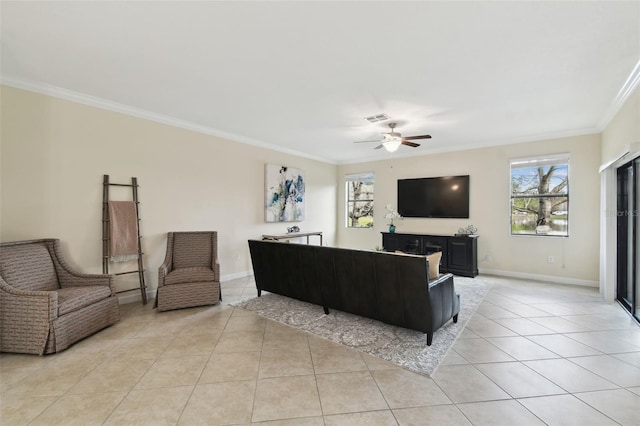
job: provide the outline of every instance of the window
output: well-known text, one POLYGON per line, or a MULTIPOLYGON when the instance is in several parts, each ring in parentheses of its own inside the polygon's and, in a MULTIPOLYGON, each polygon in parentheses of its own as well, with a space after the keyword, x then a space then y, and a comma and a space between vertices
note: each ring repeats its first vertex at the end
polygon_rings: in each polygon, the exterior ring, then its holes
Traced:
POLYGON ((374 173, 364 173, 355 175, 347 175, 345 179, 346 183, 346 227, 351 228, 369 228, 373 227, 374 191, 374 173))
POLYGON ((562 154, 533 158, 511 160, 511 235, 531 235, 568 236, 569 212, 569 154, 562 154))

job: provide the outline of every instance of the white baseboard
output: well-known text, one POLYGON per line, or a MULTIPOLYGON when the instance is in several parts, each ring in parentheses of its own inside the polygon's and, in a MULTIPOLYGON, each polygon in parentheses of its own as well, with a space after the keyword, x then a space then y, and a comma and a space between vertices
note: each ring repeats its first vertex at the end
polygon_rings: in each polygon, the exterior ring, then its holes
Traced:
POLYGON ((484 274, 500 276, 538 281, 560 284, 574 285, 599 288, 599 281, 586 280, 574 278, 562 277, 538 274, 525 273, 501 270, 480 268, 479 273, 484 274))
MULTIPOLYGON (((118 295, 119 305, 127 304, 137 302, 141 302, 142 298, 140 292, 133 292, 133 291, 125 295, 122 294, 118 295)), ((155 298, 156 294, 156 288, 152 289, 147 289, 146 293, 147 295, 147 300, 149 301, 155 298)))
POLYGON ((248 270, 250 271, 243 271, 231 274, 229 274, 221 276, 221 282, 224 282, 229 281, 240 278, 248 277, 253 275, 253 270, 248 270))
MULTIPOLYGON (((133 291, 126 295, 122 294, 118 295, 119 305, 137 302, 141 302, 141 294, 138 292, 133 292, 133 291)), ((253 271, 249 270, 250 271, 243 271, 231 274, 224 275, 220 278, 222 283, 236 279, 248 277, 253 275, 253 271)), ((147 289, 147 300, 153 300, 156 296, 156 289, 155 288, 151 289, 147 289)))

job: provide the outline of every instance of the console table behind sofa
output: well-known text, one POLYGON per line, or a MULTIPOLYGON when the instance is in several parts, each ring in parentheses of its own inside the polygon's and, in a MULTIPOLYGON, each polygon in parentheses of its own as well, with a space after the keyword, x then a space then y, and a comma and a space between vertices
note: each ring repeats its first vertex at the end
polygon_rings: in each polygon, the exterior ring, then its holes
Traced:
POLYGON ((315 232, 307 232, 305 233, 295 232, 284 234, 275 234, 277 235, 269 234, 263 234, 262 237, 263 240, 287 240, 299 238, 306 237, 306 243, 309 244, 309 236, 319 236, 319 245, 323 246, 323 239, 322 232, 317 231, 315 232))
POLYGON ((428 277, 428 263, 425 257, 378 252, 267 241, 248 240, 259 297, 263 290, 323 306, 326 314, 330 308, 371 318, 390 324, 427 333, 427 345, 431 344, 433 333, 451 318, 456 322, 459 309, 459 296, 455 294, 452 274, 444 274, 429 282, 428 277))

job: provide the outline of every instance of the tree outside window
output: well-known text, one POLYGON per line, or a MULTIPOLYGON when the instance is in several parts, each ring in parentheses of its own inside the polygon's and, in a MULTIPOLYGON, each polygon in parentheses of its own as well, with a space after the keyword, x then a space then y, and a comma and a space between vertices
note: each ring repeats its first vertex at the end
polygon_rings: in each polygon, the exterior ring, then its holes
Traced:
POLYGON ((363 173, 365 174, 351 175, 346 176, 346 226, 349 228, 369 228, 373 227, 374 192, 374 173, 363 173))
POLYGON ((568 236, 569 214, 569 154, 562 154, 531 159, 511 160, 511 235, 531 235, 568 236))

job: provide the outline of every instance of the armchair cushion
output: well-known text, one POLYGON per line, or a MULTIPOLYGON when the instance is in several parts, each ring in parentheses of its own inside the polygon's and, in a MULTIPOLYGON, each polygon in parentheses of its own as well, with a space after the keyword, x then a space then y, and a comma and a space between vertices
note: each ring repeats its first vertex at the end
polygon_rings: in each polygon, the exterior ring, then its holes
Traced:
POLYGON ((0 257, 0 273, 4 280, 16 288, 32 291, 50 291, 57 290, 59 286, 57 275, 50 252, 43 243, 33 243, 35 244, 21 245, 12 247, 3 251, 0 257))
POLYGON ((61 316, 93 304, 103 299, 111 297, 111 289, 107 286, 89 286, 85 287, 69 287, 56 290, 58 294, 58 315, 61 316))
POLYGON ((173 269, 200 267, 207 267, 211 268, 212 264, 212 238, 210 233, 174 233, 173 250, 173 269))
POLYGON ((197 282, 216 281, 216 278, 213 270, 206 267, 190 267, 186 268, 175 269, 166 276, 165 283, 166 285, 197 282))

